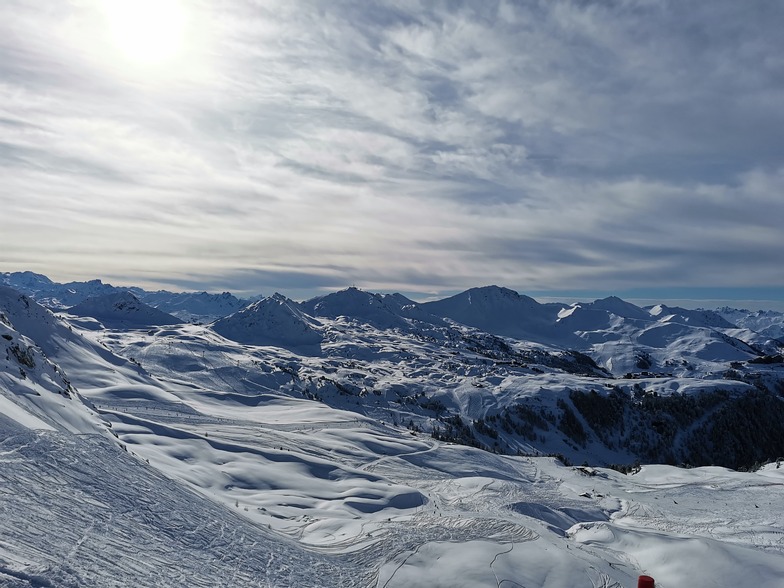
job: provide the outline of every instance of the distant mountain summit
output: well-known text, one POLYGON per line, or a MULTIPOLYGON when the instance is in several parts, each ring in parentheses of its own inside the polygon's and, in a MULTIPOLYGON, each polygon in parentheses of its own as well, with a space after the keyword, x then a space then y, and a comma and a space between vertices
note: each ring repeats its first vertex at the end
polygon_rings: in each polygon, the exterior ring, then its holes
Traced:
POLYGON ((220 294, 213 294, 205 292, 194 292, 174 293, 166 291, 158 291, 156 292, 146 292, 139 298, 144 302, 160 310, 176 316, 181 319, 190 321, 197 320, 211 322, 217 319, 234 313, 246 306, 247 301, 238 298, 226 291, 220 294))
POLYGON ((616 296, 610 296, 605 298, 596 300, 591 303, 581 305, 595 310, 600 310, 625 318, 643 320, 651 320, 650 313, 644 309, 620 298, 616 296))
POLYGON ((737 327, 724 318, 719 312, 708 310, 699 309, 695 310, 678 307, 670 307, 663 304, 653 306, 649 310, 650 314, 658 320, 665 320, 669 322, 674 322, 686 324, 693 326, 710 328, 729 329, 737 327))
POLYGON ((71 314, 96 318, 108 326, 124 326, 137 327, 181 324, 183 322, 176 317, 152 307, 142 302, 133 294, 126 291, 91 298, 67 310, 71 314))
POLYGON ((335 319, 342 317, 353 319, 370 324, 381 329, 396 328, 407 328, 411 326, 401 312, 407 302, 413 302, 400 295, 384 296, 351 287, 340 291, 323 296, 313 298, 304 302, 300 305, 303 310, 312 316, 320 316, 335 319))
POLYGON ((726 307, 722 307, 716 312, 728 321, 742 328, 749 329, 769 338, 784 341, 784 313, 770 310, 764 310, 752 311, 744 309, 737 309, 726 307))
POLYGON ((24 288, 26 290, 31 290, 35 291, 52 286, 54 283, 47 276, 29 271, 21 272, 4 272, 0 273, 0 284, 12 287, 16 286, 16 289, 24 288))
POLYGON ((437 316, 443 316, 465 325, 475 327, 490 333, 522 339, 543 339, 552 340, 561 338, 554 327, 558 313, 566 305, 558 304, 541 304, 532 298, 518 293, 510 289, 493 285, 469 289, 461 293, 445 299, 421 304, 421 308, 437 316))
POLYGON ((303 312, 297 303, 276 292, 274 295, 252 303, 236 313, 218 320, 211 326, 214 331, 226 338, 244 344, 273 346, 294 349, 317 346, 322 342, 323 337, 318 328, 318 322, 303 312))
POLYGON ((626 324, 633 325, 640 328, 655 319, 644 309, 613 296, 588 303, 582 302, 573 304, 558 313, 558 328, 563 331, 577 333, 584 336, 586 332, 616 330, 626 324))

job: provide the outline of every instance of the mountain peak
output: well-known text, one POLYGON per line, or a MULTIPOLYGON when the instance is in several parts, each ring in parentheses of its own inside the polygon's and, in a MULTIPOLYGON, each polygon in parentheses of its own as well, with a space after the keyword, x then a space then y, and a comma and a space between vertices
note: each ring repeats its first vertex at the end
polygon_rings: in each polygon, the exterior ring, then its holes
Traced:
POLYGON ((293 348, 319 346, 323 338, 316 321, 301 311, 297 303, 278 293, 273 295, 256 301, 235 313, 213 323, 212 329, 225 338, 245 344, 293 348))
POLYGON ((6 272, 1 274, 5 280, 13 279, 30 283, 53 284, 52 280, 45 275, 36 273, 31 271, 23 271, 21 272, 6 272))
POLYGON ((68 309, 68 313, 80 316, 89 316, 101 320, 106 323, 115 323, 139 326, 166 325, 180 324, 182 321, 173 316, 152 307, 140 301, 133 293, 126 291, 121 291, 87 299, 81 303, 68 309))
POLYGON ((437 316, 443 316, 465 325, 475 327, 494 334, 523 338, 531 338, 533 333, 543 335, 547 338, 559 336, 551 329, 556 320, 556 315, 561 306, 543 305, 532 298, 507 288, 492 285, 470 289, 445 299, 421 304, 421 308, 437 316))
POLYGON ((480 296, 487 300, 499 299, 518 300, 525 300, 534 301, 534 299, 519 293, 514 290, 505 287, 494 285, 487 285, 489 286, 473 287, 462 293, 468 295, 471 303, 473 303, 473 297, 480 296))
POLYGON ((715 311, 699 309, 695 310, 678 307, 670 307, 663 304, 659 304, 649 308, 650 315, 660 320, 666 319, 667 321, 688 324, 692 326, 712 328, 732 328, 736 326, 730 322, 720 313, 715 311))
POLYGON ((343 290, 311 299, 301 303, 301 307, 312 316, 322 316, 330 318, 346 317, 368 323, 383 329, 399 327, 403 328, 408 326, 408 322, 400 313, 400 305, 393 299, 387 299, 379 294, 368 292, 352 286, 343 290))
POLYGON ((592 309, 605 311, 620 317, 641 320, 651 320, 650 314, 642 308, 635 305, 616 296, 609 296, 605 298, 599 299, 585 306, 592 309))

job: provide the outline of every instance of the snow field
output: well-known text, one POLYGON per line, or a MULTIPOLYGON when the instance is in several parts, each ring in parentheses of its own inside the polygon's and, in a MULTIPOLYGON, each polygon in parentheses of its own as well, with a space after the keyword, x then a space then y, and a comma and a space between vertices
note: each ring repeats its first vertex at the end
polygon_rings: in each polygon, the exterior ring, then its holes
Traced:
MULTIPOLYGON (((560 587, 581 585, 632 588, 641 572, 654 576, 660 588, 683 586, 780 586, 784 562, 784 474, 773 464, 751 474, 712 467, 684 470, 666 466, 645 466, 633 476, 599 468, 567 467, 552 458, 506 456, 443 442, 405 428, 408 421, 425 425, 430 417, 417 401, 436 400, 475 419, 524 398, 551 406, 571 390, 604 385, 602 377, 563 372, 561 357, 530 343, 508 343, 463 327, 412 327, 401 315, 407 301, 356 292, 366 323, 346 317, 340 298, 318 300, 307 309, 335 315, 318 318, 324 337, 319 352, 310 355, 273 345, 256 346, 230 341, 201 325, 107 330, 80 319, 71 328, 17 295, 0 292, 7 298, 0 342, 8 352, 0 377, 0 585, 16 587, 69 586, 366 586, 560 587), (510 355, 504 344, 526 353, 524 361, 494 362, 493 354, 510 355), (79 392, 63 395, 65 373, 79 392), (29 354, 34 366, 21 376, 29 354)), ((712 342, 730 343, 703 327, 684 331, 682 321, 642 331, 660 365, 672 352, 689 355, 696 375, 636 378, 648 391, 668 394, 715 386, 712 342)), ((600 325, 598 313, 611 309, 613 317, 606 327, 604 343, 621 345, 637 310, 610 298, 586 309, 560 309, 562 319, 600 325)), ((537 310, 532 300, 502 291, 503 303, 537 310)), ((469 316, 488 291, 454 306, 469 316)), ((545 439, 549 447, 569 449, 559 432, 545 439)), ((617 457, 597 446, 596 457, 617 457)), ((611 380, 621 387, 633 381, 611 380)))

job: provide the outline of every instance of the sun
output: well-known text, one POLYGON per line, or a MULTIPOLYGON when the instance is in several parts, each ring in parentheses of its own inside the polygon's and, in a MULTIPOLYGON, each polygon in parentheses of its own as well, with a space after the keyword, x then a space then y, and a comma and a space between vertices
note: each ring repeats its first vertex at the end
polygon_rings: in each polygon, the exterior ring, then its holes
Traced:
POLYGON ((103 7, 108 27, 108 32, 111 42, 124 58, 139 66, 156 66, 171 62, 180 57, 184 49, 187 18, 187 13, 180 0, 103 0, 103 7))

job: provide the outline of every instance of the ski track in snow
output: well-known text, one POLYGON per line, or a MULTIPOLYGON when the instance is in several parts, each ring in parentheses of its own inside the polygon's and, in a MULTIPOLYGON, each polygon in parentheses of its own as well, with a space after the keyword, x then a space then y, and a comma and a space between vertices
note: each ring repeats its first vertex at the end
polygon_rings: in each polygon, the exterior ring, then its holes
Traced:
POLYGON ((4 493, 0 504, 3 526, 0 559, 0 583, 12 586, 144 586, 156 587, 213 586, 297 586, 308 585, 316 572, 330 586, 365 586, 368 582, 365 572, 337 558, 325 558, 306 550, 204 498, 160 474, 102 438, 92 436, 68 437, 58 433, 30 432, 8 437, 0 445, 5 453, 0 459, 0 479, 4 488, 15 488, 14 493, 4 493), (25 568, 24 572, 10 572, 10 562, 25 568), (8 460, 9 450, 21 459, 8 460), (274 561, 272 574, 265 564, 274 561))

